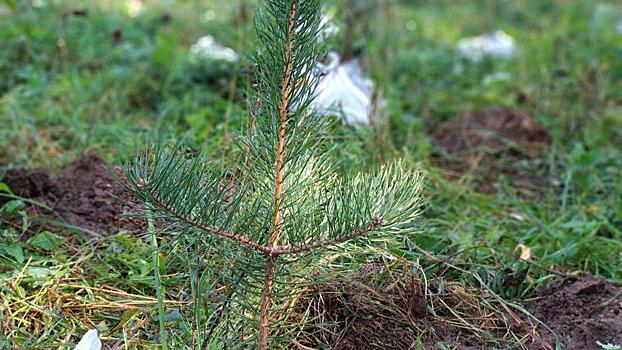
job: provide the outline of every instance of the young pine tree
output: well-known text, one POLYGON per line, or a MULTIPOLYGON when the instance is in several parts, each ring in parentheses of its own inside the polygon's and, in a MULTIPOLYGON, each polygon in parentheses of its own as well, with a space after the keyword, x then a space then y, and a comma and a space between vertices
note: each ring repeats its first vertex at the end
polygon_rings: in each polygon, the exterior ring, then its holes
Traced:
POLYGON ((228 337, 238 340, 239 347, 251 341, 261 350, 284 343, 293 326, 286 318, 291 307, 296 285, 305 280, 305 275, 326 249, 365 236, 386 234, 409 233, 419 212, 422 179, 418 171, 409 169, 399 162, 372 173, 341 177, 329 159, 328 119, 318 117, 309 106, 314 97, 318 76, 313 70, 324 51, 319 39, 320 23, 320 0, 265 0, 258 10, 256 24, 260 46, 254 57, 257 69, 255 93, 250 97, 255 126, 247 136, 239 138, 238 148, 246 154, 240 162, 225 170, 211 164, 200 157, 189 159, 175 149, 156 147, 138 156, 127 172, 134 192, 147 204, 152 216, 167 224, 166 232, 191 236, 221 254, 222 259, 233 260, 237 281, 234 287, 243 290, 229 296, 236 301, 227 304, 236 314, 229 318, 228 337))

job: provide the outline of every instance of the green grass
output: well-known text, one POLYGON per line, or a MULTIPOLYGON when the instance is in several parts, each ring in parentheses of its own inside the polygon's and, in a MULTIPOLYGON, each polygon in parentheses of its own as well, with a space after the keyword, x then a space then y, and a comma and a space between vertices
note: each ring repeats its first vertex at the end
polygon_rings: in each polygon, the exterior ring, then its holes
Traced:
MULTIPOLYGON (((614 21, 622 19, 613 2, 597 11, 595 1, 480 1, 470 2, 438 1, 387 1, 390 7, 375 9, 372 1, 359 2, 372 6, 357 15, 353 43, 367 61, 370 73, 382 88, 387 99, 388 156, 420 163, 428 171, 427 206, 419 235, 413 240, 398 240, 388 245, 393 252, 412 260, 422 256, 413 244, 438 256, 454 256, 469 262, 468 269, 507 299, 529 295, 537 285, 555 276, 550 271, 587 271, 622 283, 622 42, 622 34, 615 34, 614 21), (477 194, 468 184, 449 182, 429 162, 433 145, 427 127, 473 109, 499 105, 514 106, 530 114, 552 133, 552 145, 539 160, 548 186, 534 197, 521 196, 509 185, 496 195, 477 194), (515 38, 520 52, 514 59, 470 62, 455 53, 454 44, 462 37, 484 33, 501 28, 515 38), (507 271, 517 272, 529 265, 529 276, 519 287, 509 290, 501 282, 507 271), (520 261, 515 250, 519 244, 530 247, 535 263, 520 261), (511 79, 485 84, 487 74, 508 72, 511 79)), ((0 163, 58 169, 86 149, 93 149, 117 164, 154 138, 182 139, 215 159, 227 159, 226 134, 239 131, 247 117, 244 93, 250 84, 251 23, 240 24, 239 4, 220 5, 215 1, 182 1, 171 7, 165 1, 151 0, 137 17, 129 16, 121 0, 107 3, 59 1, 41 8, 27 6, 27 2, 3 0, 0 9, 0 163), (191 43, 208 33, 243 54, 240 65, 211 70, 193 65, 187 54, 191 43), (60 16, 65 11, 82 6, 87 16, 60 16), (122 27, 123 40, 115 44, 112 32, 122 27), (209 21, 204 14, 210 9, 219 15, 209 21), (235 77, 234 94, 228 92, 235 77), (168 23, 161 16, 171 14, 168 23)), ((99 326, 104 336, 141 346, 158 341, 157 303, 144 299, 139 312, 117 309, 61 314, 47 303, 60 293, 75 293, 68 285, 111 286, 132 295, 124 298, 107 290, 75 292, 83 303, 125 303, 140 296, 155 297, 151 251, 147 240, 121 235, 88 241, 75 237, 51 249, 21 239, 23 227, 4 226, 0 226, 0 293, 3 297, 0 326, 18 346, 59 346, 69 331, 73 342, 87 328, 99 326), (9 318, 40 313, 47 323, 36 325, 9 318), (7 330, 8 320, 23 328, 7 330)), ((381 158, 372 130, 343 127, 335 131, 335 157, 348 169, 378 166, 381 158)), ((162 283, 168 299, 175 300, 190 288, 181 262, 161 256, 162 283)), ((343 25, 343 2, 332 1, 327 5, 343 25)), ((183 329, 184 325, 169 307, 167 322, 183 329)), ((1 216, 22 215, 18 202, 13 209, 4 207, 1 216)), ((472 284, 471 274, 454 276, 472 284)), ((338 49, 342 37, 337 36, 330 45, 338 49)), ((10 341, 0 339, 0 348, 10 341)))

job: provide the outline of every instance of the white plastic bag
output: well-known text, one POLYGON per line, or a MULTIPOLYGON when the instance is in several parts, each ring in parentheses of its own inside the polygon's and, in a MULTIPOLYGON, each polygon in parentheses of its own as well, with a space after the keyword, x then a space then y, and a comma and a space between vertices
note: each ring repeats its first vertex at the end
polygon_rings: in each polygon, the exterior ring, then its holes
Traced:
POLYGON ((144 4, 142 0, 125 0, 125 5, 127 13, 130 17, 136 17, 142 12, 144 8, 144 4))
POLYGON ((496 72, 494 73, 488 74, 484 76, 483 80, 483 84, 486 85, 494 84, 494 83, 506 81, 510 81, 512 77, 510 73, 506 72, 496 72))
POLYGON ((513 56, 516 50, 514 40, 513 38, 503 31, 499 30, 496 32, 475 37, 470 37, 462 39, 458 42, 457 47, 458 51, 472 60, 477 61, 481 60, 483 57, 488 56, 499 58, 509 58, 513 56))
POLYGON ((102 344, 98 336, 98 333, 96 329, 91 329, 85 334, 77 345, 75 350, 101 350, 102 344))
POLYGON ((595 5, 590 25, 592 30, 599 31, 606 33, 613 31, 618 34, 622 34, 622 6, 602 2, 595 5))
POLYGON ((191 58, 198 61, 207 60, 234 62, 239 58, 239 55, 232 49, 219 44, 211 35, 207 35, 200 38, 191 46, 190 51, 191 58))
POLYGON ((325 65, 320 65, 319 71, 325 74, 321 77, 317 87, 317 95, 312 105, 320 114, 324 115, 336 113, 342 115, 347 123, 351 125, 360 124, 369 124, 369 115, 372 110, 372 96, 374 88, 374 83, 369 79, 364 76, 360 61, 356 59, 344 63, 340 63, 340 58, 337 53, 329 52, 329 63, 325 65))

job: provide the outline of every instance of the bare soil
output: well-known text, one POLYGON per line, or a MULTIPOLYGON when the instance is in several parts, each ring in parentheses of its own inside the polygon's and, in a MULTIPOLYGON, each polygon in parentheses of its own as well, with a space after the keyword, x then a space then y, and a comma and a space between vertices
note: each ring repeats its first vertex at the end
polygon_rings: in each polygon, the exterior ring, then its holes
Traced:
MULTIPOLYGON (((133 197, 127 193, 119 178, 121 170, 110 165, 100 157, 92 152, 87 151, 64 168, 55 176, 51 176, 46 169, 34 169, 14 168, 9 170, 2 181, 6 183, 16 195, 34 200, 46 205, 51 208, 52 212, 32 204, 27 210, 36 218, 45 219, 40 221, 45 223, 38 226, 57 231, 63 230, 58 225, 50 224, 50 221, 60 221, 75 227, 79 227, 92 236, 104 234, 112 234, 122 231, 133 233, 140 233, 145 231, 145 223, 138 219, 126 216, 141 207, 136 204, 133 197)), ((0 196, 0 204, 9 200, 0 196)))
POLYGON ((540 325, 536 319, 504 307, 485 293, 476 289, 467 290, 457 283, 435 280, 425 282, 410 273, 393 268, 389 270, 376 267, 363 269, 357 276, 332 279, 313 286, 304 300, 305 309, 316 320, 303 345, 316 348, 327 345, 334 350, 415 349, 419 346, 424 349, 439 349, 444 348, 476 350, 504 348, 513 349, 555 349, 558 342, 564 350, 602 350, 597 343, 622 345, 622 287, 591 275, 554 280, 539 289, 535 297, 524 304, 529 313, 547 326, 540 325))
POLYGON ((598 350, 603 349, 596 343, 622 345, 622 286, 610 283, 605 280, 589 275, 583 275, 578 278, 568 278, 555 280, 541 288, 537 292, 536 298, 526 303, 527 309, 537 318, 546 324, 551 330, 538 326, 538 331, 547 342, 555 344, 555 332, 562 344, 562 349, 575 350, 598 350))
POLYGON ((453 180, 468 174, 473 174, 473 183, 478 191, 486 193, 494 193, 500 189, 499 181, 501 176, 506 176, 513 186, 520 190, 535 190, 549 184, 540 184, 542 177, 534 173, 534 164, 551 142, 551 137, 548 131, 527 114, 515 109, 504 107, 497 107, 467 113, 442 125, 433 133, 432 137, 438 151, 432 157, 433 164, 444 170, 447 177, 453 180))

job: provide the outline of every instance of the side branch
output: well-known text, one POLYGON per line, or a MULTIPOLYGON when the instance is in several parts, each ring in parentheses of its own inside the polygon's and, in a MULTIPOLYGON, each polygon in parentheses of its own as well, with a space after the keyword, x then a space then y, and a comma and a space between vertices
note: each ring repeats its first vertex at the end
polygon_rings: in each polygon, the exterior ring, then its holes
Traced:
POLYGON ((161 210, 181 221, 189 225, 217 236, 223 237, 242 244, 264 254, 267 253, 267 248, 256 243, 244 236, 216 227, 202 224, 202 223, 195 221, 172 208, 167 205, 162 201, 153 193, 150 190, 150 194, 153 199, 150 203, 156 206, 161 210))
POLYGON ((277 256, 287 254, 294 254, 311 251, 311 250, 334 245, 365 235, 378 229, 383 223, 383 218, 375 218, 365 226, 357 230, 338 237, 323 240, 299 246, 264 246, 256 243, 245 236, 236 234, 218 227, 206 225, 196 221, 180 213, 169 206, 157 197, 154 193, 150 192, 151 199, 150 204, 155 206, 169 215, 189 225, 208 233, 237 242, 267 256, 277 256))
POLYGON ((280 246, 270 247, 267 249, 269 254, 273 255, 294 254, 309 251, 315 249, 338 244, 364 235, 374 231, 382 225, 384 219, 378 218, 374 218, 373 220, 363 227, 358 230, 348 233, 339 237, 322 240, 317 242, 299 246, 280 246))

